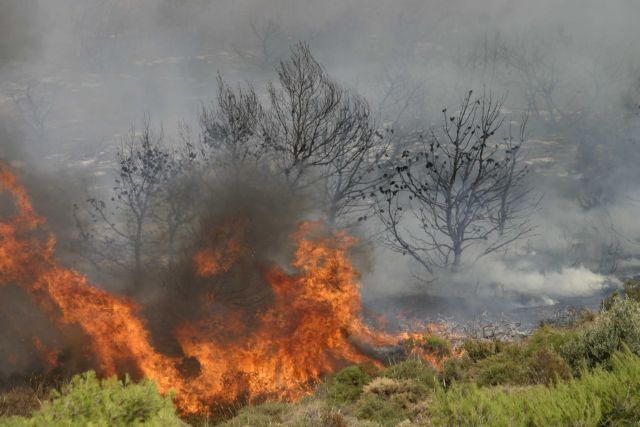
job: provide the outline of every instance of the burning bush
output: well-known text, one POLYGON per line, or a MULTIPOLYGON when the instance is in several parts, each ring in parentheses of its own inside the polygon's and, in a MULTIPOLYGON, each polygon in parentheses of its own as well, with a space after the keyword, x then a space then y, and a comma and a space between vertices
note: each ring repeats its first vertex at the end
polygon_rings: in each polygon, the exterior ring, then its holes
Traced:
MULTIPOLYGON (((59 341, 45 344, 35 335, 34 347, 51 368, 60 363, 58 347, 71 347, 88 358, 100 376, 132 374, 137 378, 146 377, 155 381, 161 393, 176 390, 176 401, 182 413, 208 413, 213 406, 270 400, 293 400, 308 394, 321 378, 353 363, 381 364, 370 349, 397 346, 405 337, 374 330, 364 323, 359 289, 359 275, 350 260, 350 250, 357 240, 342 231, 329 232, 319 222, 303 222, 289 235, 293 250, 287 268, 266 254, 269 248, 261 248, 259 255, 251 244, 256 234, 265 237, 257 218, 216 222, 190 252, 191 256, 185 264, 189 286, 188 292, 171 294, 172 305, 165 305, 167 318, 160 337, 171 341, 171 346, 158 344, 163 342, 149 327, 146 315, 154 307, 97 288, 78 272, 60 267, 54 254, 55 239, 31 205, 26 191, 8 169, 0 164, 0 186, 15 203, 15 213, 0 218, 0 286, 13 285, 25 290, 60 333, 59 341), (246 277, 265 299, 257 304, 238 305, 236 298, 226 298, 220 294, 246 291, 246 277), (71 329, 82 338, 72 341, 71 329)), ((427 360, 440 360, 446 353, 442 342, 429 338, 419 354, 427 360)), ((358 398, 349 387, 365 385, 366 376, 360 379, 347 377, 344 390, 337 392, 337 399, 358 398)), ((263 246, 270 239, 261 238, 263 246)))

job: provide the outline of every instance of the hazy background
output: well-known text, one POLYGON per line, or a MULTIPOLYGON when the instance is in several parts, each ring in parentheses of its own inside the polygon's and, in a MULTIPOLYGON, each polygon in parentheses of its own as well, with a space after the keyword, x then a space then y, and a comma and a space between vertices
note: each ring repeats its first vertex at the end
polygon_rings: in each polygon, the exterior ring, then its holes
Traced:
MULTIPOLYGON (((551 302, 567 297, 593 295, 604 283, 617 284, 618 278, 640 273, 639 125, 640 79, 640 3, 635 0, 394 0, 328 0, 324 1, 274 0, 0 0, 0 156, 20 169, 38 206, 59 236, 62 258, 92 275, 73 252, 74 226, 71 206, 84 200, 89 192, 108 192, 117 141, 148 114, 154 126, 162 126, 169 142, 176 139, 179 120, 194 121, 201 104, 215 99, 217 72, 232 82, 250 81, 259 86, 276 77, 273 68, 295 42, 306 41, 334 79, 365 96, 375 111, 379 125, 398 129, 427 128, 438 123, 442 108, 455 106, 468 89, 489 89, 509 96, 504 110, 515 115, 530 111, 532 95, 538 100, 538 116, 531 115, 527 153, 537 194, 543 199, 531 220, 537 225, 535 233, 501 258, 485 260, 464 273, 427 286, 408 259, 389 252, 373 241, 367 262, 362 262, 364 292, 370 296, 422 293, 427 289, 479 286, 486 295, 510 290, 532 294, 551 302), (549 108, 554 109, 554 120, 549 120, 549 108)), ((373 222, 358 231, 364 238, 374 236, 378 226, 373 222)))

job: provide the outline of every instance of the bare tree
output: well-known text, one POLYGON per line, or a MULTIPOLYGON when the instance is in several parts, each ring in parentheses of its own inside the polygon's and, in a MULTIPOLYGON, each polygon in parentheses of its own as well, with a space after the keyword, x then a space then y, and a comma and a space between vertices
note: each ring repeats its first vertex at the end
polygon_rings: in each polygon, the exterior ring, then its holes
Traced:
POLYGON ((263 110, 255 91, 252 86, 232 88, 225 83, 220 75, 218 75, 218 90, 217 103, 202 107, 199 119, 202 133, 203 156, 217 166, 230 167, 237 177, 243 169, 257 167, 258 161, 264 153, 263 145, 260 138, 260 125, 263 115, 263 110))
POLYGON ((328 226, 340 226, 345 227, 366 219, 373 207, 371 194, 380 179, 375 167, 387 152, 387 142, 381 132, 375 131, 371 122, 369 108, 365 101, 358 97, 352 97, 350 111, 354 113, 351 119, 354 123, 354 128, 347 138, 341 138, 336 142, 338 146, 330 148, 338 150, 335 157, 322 171, 325 194, 321 204, 325 207, 326 219, 328 226))
POLYGON ((300 43, 292 49, 290 57, 278 67, 278 84, 269 83, 268 87, 269 103, 262 125, 263 137, 266 145, 274 154, 274 160, 278 168, 284 175, 288 183, 294 188, 309 184, 312 181, 321 179, 321 169, 330 165, 344 153, 344 146, 361 139, 370 133, 369 124, 369 109, 363 101, 350 95, 346 90, 330 79, 323 67, 315 60, 306 44, 300 43))
POLYGON ((143 255, 152 255, 150 244, 157 239, 156 230, 152 227, 153 211, 156 201, 173 165, 170 154, 163 148, 163 134, 152 131, 146 118, 141 133, 136 133, 133 128, 129 135, 122 143, 117 153, 118 167, 113 189, 113 196, 107 202, 97 197, 88 198, 88 210, 91 222, 89 226, 78 220, 81 236, 91 247, 93 255, 98 255, 97 263, 104 263, 119 267, 132 275, 133 284, 140 286, 144 265, 143 255))
POLYGON ((246 51, 233 45, 232 48, 236 53, 240 57, 247 60, 261 70, 265 71, 272 67, 276 66, 282 57, 286 55, 288 46, 290 45, 290 37, 283 28, 279 21, 272 18, 268 18, 263 20, 251 20, 249 23, 250 33, 252 37, 252 42, 257 45, 255 50, 246 51))
POLYGON ((526 200, 531 188, 522 183, 527 171, 520 165, 519 148, 508 135, 505 145, 494 142, 496 132, 502 127, 504 120, 500 111, 504 101, 488 93, 475 98, 470 91, 463 100, 458 111, 449 115, 447 109, 443 110, 443 124, 440 130, 432 130, 426 138, 419 132, 414 136, 413 148, 405 150, 384 176, 385 182, 379 188, 378 213, 387 231, 387 242, 392 249, 411 256, 431 274, 439 267, 456 271, 462 266, 464 251, 473 246, 477 247, 476 258, 498 251, 533 231, 526 215, 526 200))
POLYGON ((48 134, 48 123, 54 107, 58 89, 57 85, 50 83, 45 83, 32 80, 28 82, 23 91, 13 95, 13 100, 22 119, 32 132, 36 141, 43 146, 46 143, 48 134))
POLYGON ((161 177, 159 191, 152 212, 152 220, 163 233, 161 240, 166 243, 167 253, 167 267, 172 270, 176 262, 179 239, 183 231, 187 230, 196 217, 198 208, 200 206, 199 195, 201 187, 197 178, 199 160, 195 148, 190 143, 185 143, 181 150, 167 150, 167 160, 163 168, 158 170, 161 177))
POLYGON ((374 181, 372 167, 380 156, 382 139, 376 135, 370 109, 366 101, 334 82, 311 54, 308 45, 299 42, 292 50, 289 58, 278 66, 278 84, 270 83, 267 88, 269 99, 261 122, 262 136, 275 170, 282 174, 293 190, 306 189, 321 183, 324 188, 324 198, 318 202, 323 206, 329 224, 336 225, 339 218, 353 220, 357 217, 362 218, 371 203, 365 200, 374 181))
POLYGON ((579 89, 568 87, 558 56, 558 49, 567 43, 562 32, 543 39, 526 34, 512 40, 496 38, 495 42, 500 44, 497 48, 493 46, 492 50, 499 52, 499 57, 505 65, 508 71, 513 71, 513 83, 523 91, 525 98, 527 111, 533 115, 538 123, 545 123, 552 131, 559 131, 561 122, 571 121, 581 110, 575 107, 575 102, 579 89))

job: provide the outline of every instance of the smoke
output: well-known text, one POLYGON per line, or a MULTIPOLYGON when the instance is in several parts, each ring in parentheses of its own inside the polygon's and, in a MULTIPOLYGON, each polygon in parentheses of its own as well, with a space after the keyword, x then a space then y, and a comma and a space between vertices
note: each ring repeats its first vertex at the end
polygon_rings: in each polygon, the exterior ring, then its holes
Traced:
POLYGON ((450 283, 461 288, 468 287, 470 283, 479 284, 478 291, 482 294, 504 295, 504 292, 514 292, 545 297, 549 301, 570 297, 586 297, 621 284, 615 276, 607 276, 595 273, 583 266, 573 267, 562 267, 556 271, 538 271, 534 265, 524 262, 508 265, 501 261, 496 260, 491 262, 484 262, 462 273, 454 275, 450 278, 450 283))
MULTIPOLYGON (((166 130, 168 144, 178 144, 176 125, 180 119, 193 120, 201 104, 215 98, 217 71, 234 81, 252 81, 259 87, 274 76, 273 68, 297 40, 305 40, 334 79, 366 96, 382 123, 399 130, 439 125, 442 108, 454 105, 466 90, 483 88, 509 94, 505 113, 514 120, 537 105, 541 117, 532 116, 528 146, 532 181, 543 201, 532 219, 537 231, 508 254, 520 258, 479 263, 465 275, 450 279, 456 283, 503 284, 505 288, 555 297, 587 294, 614 275, 631 276, 638 273, 640 232, 636 219, 640 209, 636 195, 639 155, 637 105, 640 99, 640 52, 635 42, 640 36, 636 20, 640 6, 633 0, 547 0, 534 3, 524 0, 402 0, 391 2, 366 0, 330 1, 259 0, 187 1, 62 0, 38 1, 4 0, 0 6, 0 157, 18 166, 39 211, 48 218, 69 263, 78 259, 72 205, 83 203, 89 193, 109 193, 114 167, 115 146, 131 125, 147 114, 166 130), (552 94, 541 93, 535 79, 557 82, 552 94), (557 125, 548 120, 549 104, 556 109, 557 125)), ((194 251, 205 243, 207 230, 234 217, 248 217, 247 234, 242 236, 254 248, 255 263, 285 257, 287 235, 295 223, 311 215, 302 202, 283 193, 277 181, 262 177, 246 184, 215 182, 215 192, 206 192, 195 229, 182 242, 175 277, 149 278, 149 282, 159 282, 171 292, 149 292, 148 299, 165 307, 171 306, 179 283, 198 289, 197 280, 184 276, 194 251)), ((430 289, 418 268, 409 259, 374 246, 363 279, 365 293, 386 295, 430 289)), ((229 290, 229 301, 262 298, 256 278, 237 275, 219 286, 229 290)), ((369 220, 362 232, 369 238, 379 231, 369 220)), ((440 277, 437 286, 446 287, 450 277, 440 277)), ((90 265, 79 264, 86 273, 95 274, 90 265)), ((175 310, 189 311, 189 304, 175 310)))
POLYGON ((274 265, 288 266, 294 249, 292 234, 301 222, 310 218, 309 204, 304 194, 292 194, 280 180, 273 176, 245 170, 231 176, 201 177, 200 181, 189 180, 190 190, 200 198, 195 211, 191 216, 189 229, 176 241, 178 255, 175 262, 169 266, 159 284, 157 274, 152 268, 147 269, 148 277, 142 278, 142 282, 150 284, 142 290, 134 290, 145 307, 145 315, 150 321, 150 328, 158 347, 168 353, 179 351, 173 332, 186 321, 230 313, 242 313, 245 324, 250 325, 254 318, 271 305, 273 296, 264 275, 267 269, 274 265))

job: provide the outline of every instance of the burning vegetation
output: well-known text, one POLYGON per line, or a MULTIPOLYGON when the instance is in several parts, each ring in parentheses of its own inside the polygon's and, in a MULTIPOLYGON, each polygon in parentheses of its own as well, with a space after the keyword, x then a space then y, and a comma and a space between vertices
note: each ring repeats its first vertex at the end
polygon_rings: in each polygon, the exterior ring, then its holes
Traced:
POLYGON ((192 257, 190 265, 203 288, 198 294, 198 306, 192 310, 199 314, 172 318, 170 333, 179 347, 177 354, 166 354, 158 349, 143 314, 149 309, 132 299, 110 293, 94 286, 80 273, 60 266, 54 254, 55 238, 47 229, 45 220, 35 212, 25 189, 6 165, 0 167, 1 195, 10 200, 13 210, 5 214, 0 222, 0 286, 19 286, 28 293, 55 326, 57 332, 53 338, 33 336, 33 347, 41 355, 43 366, 50 369, 64 362, 60 355, 69 349, 102 376, 129 374, 154 380, 162 394, 174 389, 178 406, 183 413, 207 413, 213 405, 242 401, 293 400, 307 394, 322 377, 350 364, 367 362, 382 365, 374 349, 396 346, 404 342, 417 349, 421 358, 438 363, 452 352, 408 340, 409 334, 393 335, 373 329, 363 319, 357 272, 350 261, 349 252, 357 240, 342 231, 330 233, 319 222, 302 222, 290 236, 294 243, 294 252, 288 267, 251 261, 254 254, 244 239, 249 222, 243 219, 228 221, 213 229, 192 257), (256 269, 270 292, 269 300, 252 310, 217 303, 216 283, 232 272, 235 264, 256 269))

